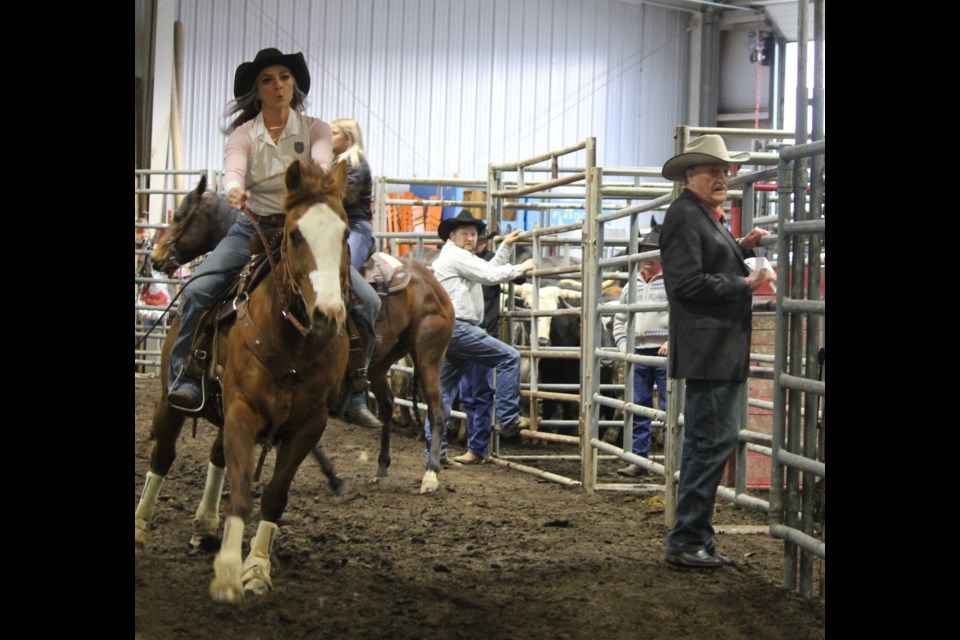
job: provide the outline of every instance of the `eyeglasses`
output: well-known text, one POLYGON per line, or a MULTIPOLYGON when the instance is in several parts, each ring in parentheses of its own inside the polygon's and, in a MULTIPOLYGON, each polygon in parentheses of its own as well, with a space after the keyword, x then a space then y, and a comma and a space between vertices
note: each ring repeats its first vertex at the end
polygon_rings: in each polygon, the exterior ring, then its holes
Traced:
POLYGON ((718 176, 730 177, 732 174, 730 167, 726 165, 699 165, 690 168, 695 176, 702 173, 710 175, 712 177, 720 177, 718 176))

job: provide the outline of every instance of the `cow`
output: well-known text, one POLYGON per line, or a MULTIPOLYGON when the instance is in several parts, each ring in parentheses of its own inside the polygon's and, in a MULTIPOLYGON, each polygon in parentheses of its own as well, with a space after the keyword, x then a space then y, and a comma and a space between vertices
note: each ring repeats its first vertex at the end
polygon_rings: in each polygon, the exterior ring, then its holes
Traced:
MULTIPOLYGON (((552 359, 541 359, 538 381, 542 384, 569 384, 580 385, 581 363, 579 359, 552 359)), ((556 316, 550 326, 550 344, 556 347, 580 348, 581 344, 582 322, 582 315, 556 316)), ((579 407, 577 403, 543 399, 541 415, 543 419, 577 420, 579 415, 579 407)), ((601 321, 601 348, 616 349, 612 333, 612 317, 604 316, 601 321)), ((614 384, 616 377, 617 363, 601 359, 600 384, 614 384)), ((614 411, 606 407, 601 407, 601 419, 610 420, 614 419, 614 411)), ((575 308, 567 299, 560 298, 560 308, 575 308)), ((572 391, 560 391, 568 393, 572 391)))

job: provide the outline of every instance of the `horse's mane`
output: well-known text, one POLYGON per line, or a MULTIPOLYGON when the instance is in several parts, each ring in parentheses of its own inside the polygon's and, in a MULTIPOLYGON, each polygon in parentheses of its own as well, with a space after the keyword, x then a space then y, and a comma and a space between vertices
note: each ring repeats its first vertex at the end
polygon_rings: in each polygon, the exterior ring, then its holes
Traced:
MULTIPOLYGON (((284 204, 284 210, 288 212, 298 207, 309 205, 332 195, 339 204, 343 197, 342 186, 338 186, 335 176, 338 172, 338 168, 326 173, 317 165, 296 160, 289 168, 287 172, 286 181, 288 191, 284 204)), ((342 215, 342 206, 337 208, 342 215)))

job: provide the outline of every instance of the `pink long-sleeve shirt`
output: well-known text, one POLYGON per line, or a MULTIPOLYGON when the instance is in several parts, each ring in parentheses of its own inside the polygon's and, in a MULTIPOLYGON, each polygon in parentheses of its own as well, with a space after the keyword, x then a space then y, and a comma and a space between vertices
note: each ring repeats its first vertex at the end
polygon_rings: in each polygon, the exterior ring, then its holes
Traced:
POLYGON ((270 215, 281 213, 286 191, 284 175, 291 162, 298 157, 307 162, 312 161, 328 169, 332 164, 332 133, 328 124, 316 118, 292 111, 277 143, 272 140, 264 123, 261 113, 232 132, 227 141, 224 154, 224 191, 228 193, 234 187, 251 190, 246 204, 255 214, 270 215))

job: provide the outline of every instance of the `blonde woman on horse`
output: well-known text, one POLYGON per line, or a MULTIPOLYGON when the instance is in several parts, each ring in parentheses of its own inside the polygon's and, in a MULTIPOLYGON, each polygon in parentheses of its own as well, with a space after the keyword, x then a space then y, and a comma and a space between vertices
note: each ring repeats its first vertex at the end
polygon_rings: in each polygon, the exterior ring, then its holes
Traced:
MULTIPOLYGON (((305 99, 310 89, 311 79, 302 53, 284 54, 273 47, 258 51, 253 61, 241 63, 235 71, 234 100, 227 105, 226 116, 233 119, 223 130, 228 135, 224 155, 224 186, 229 204, 243 212, 226 236, 196 270, 190 283, 183 291, 179 334, 173 345, 170 358, 168 403, 184 411, 198 411, 204 403, 200 378, 189 364, 193 335, 201 317, 235 279, 251 256, 249 242, 258 226, 264 229, 283 227, 283 202, 286 196, 285 170, 296 159, 313 162, 326 172, 334 165, 331 127, 322 120, 303 114, 305 99)), ((375 322, 381 304, 376 292, 355 270, 351 268, 352 314, 359 329, 369 332, 369 340, 373 342, 375 322)), ((380 421, 366 409, 364 391, 356 394, 363 400, 366 413, 353 412, 363 426, 381 426, 380 421)))

